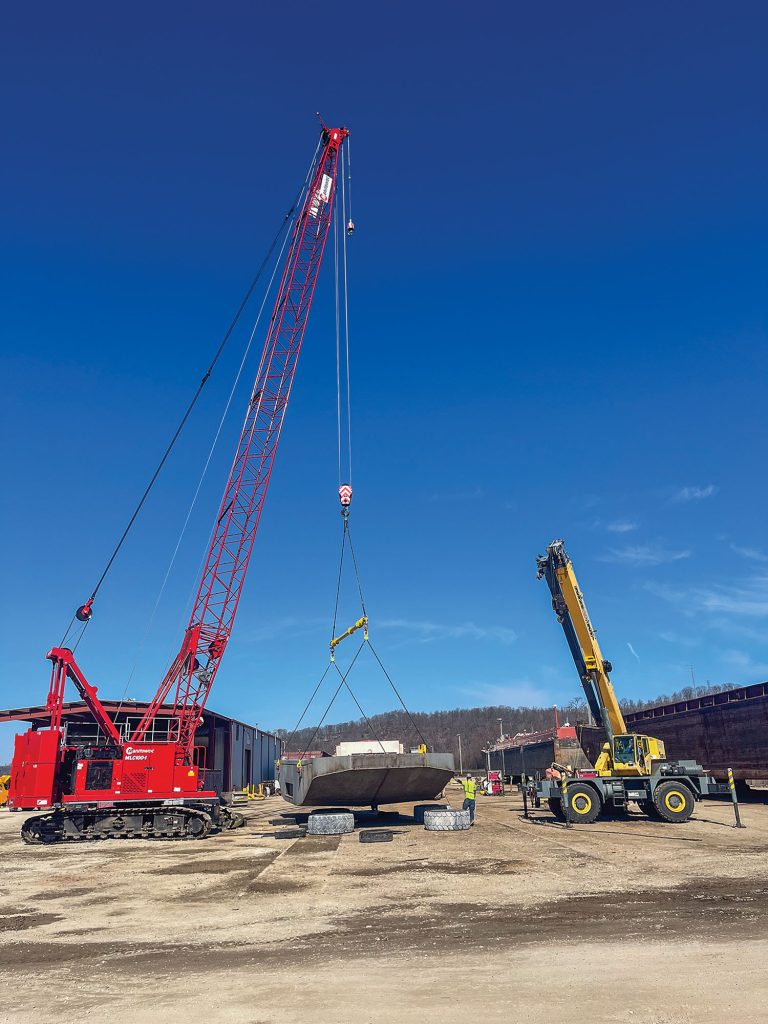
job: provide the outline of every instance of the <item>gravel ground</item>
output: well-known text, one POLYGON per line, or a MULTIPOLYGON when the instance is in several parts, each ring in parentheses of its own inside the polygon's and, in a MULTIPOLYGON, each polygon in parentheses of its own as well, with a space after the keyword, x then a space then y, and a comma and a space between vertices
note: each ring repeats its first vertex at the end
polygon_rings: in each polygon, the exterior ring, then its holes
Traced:
POLYGON ((111 841, 47 848, 25 847, 17 837, 22 815, 0 812, 2 971, 0 1021, 177 1023, 198 1018, 242 1024, 289 1024, 311 1020, 324 1024, 391 1024, 411 1013, 428 1022, 467 1024, 469 1012, 490 1021, 683 1024, 764 1023, 768 996, 768 806, 756 802, 742 807, 746 830, 735 830, 729 803, 701 803, 692 822, 675 827, 634 815, 567 830, 542 810, 526 822, 516 795, 478 800, 476 827, 465 833, 431 833, 414 824, 407 806, 385 820, 359 814, 355 835, 278 840, 269 821, 292 811, 278 798, 246 805, 246 828, 198 842, 111 841), (360 844, 359 829, 386 826, 396 833, 391 844, 360 844))

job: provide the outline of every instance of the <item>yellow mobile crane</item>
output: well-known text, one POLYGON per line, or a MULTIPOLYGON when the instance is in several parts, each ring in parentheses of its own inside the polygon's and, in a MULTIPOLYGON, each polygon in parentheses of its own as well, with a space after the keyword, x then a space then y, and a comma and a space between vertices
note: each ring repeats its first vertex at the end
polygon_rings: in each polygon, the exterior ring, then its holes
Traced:
POLYGON ((563 793, 565 789, 568 816, 572 821, 593 822, 601 812, 622 811, 629 801, 635 801, 647 815, 670 822, 681 822, 690 819, 696 800, 728 790, 709 777, 696 761, 667 759, 663 742, 653 737, 628 732, 610 677, 612 666, 603 656, 569 557, 561 539, 549 544, 546 554, 537 558, 537 579, 545 578, 551 591, 553 608, 563 629, 586 695, 588 706, 595 721, 603 727, 607 739, 591 773, 566 773, 566 779, 544 779, 537 784, 537 795, 546 800, 555 815, 564 819, 563 793))

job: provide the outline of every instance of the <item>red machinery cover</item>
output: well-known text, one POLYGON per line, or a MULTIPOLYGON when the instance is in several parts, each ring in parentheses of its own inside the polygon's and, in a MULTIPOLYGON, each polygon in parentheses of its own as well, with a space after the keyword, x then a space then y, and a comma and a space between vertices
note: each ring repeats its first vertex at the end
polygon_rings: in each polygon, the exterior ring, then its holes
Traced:
POLYGON ((49 807, 55 800, 54 789, 61 729, 30 731, 16 736, 8 802, 8 808, 27 809, 35 809, 49 807))

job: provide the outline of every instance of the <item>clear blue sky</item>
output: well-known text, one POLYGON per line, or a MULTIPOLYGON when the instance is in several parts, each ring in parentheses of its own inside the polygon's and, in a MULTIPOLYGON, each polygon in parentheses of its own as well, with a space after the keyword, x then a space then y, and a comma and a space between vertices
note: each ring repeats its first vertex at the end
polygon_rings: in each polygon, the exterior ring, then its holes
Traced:
MULTIPOLYGON (((0 46, 4 155, 0 168, 4 458, 2 707, 42 702, 49 682, 44 656, 92 585, 257 264, 315 146, 315 111, 351 127, 356 230, 350 253, 355 463, 353 520, 375 642, 413 708, 428 709, 501 702, 566 702, 579 688, 545 585, 535 581, 535 557, 554 536, 565 536, 622 695, 654 695, 696 682, 754 682, 768 677, 768 530, 766 526, 766 262, 768 237, 765 12, 763 4, 441 4, 219 5, 188 3, 39 5, 5 8, 0 46)), ((332 272, 326 263, 239 617, 210 705, 268 727, 292 724, 325 662, 338 548, 332 272)), ((242 348, 237 335, 103 591, 78 658, 104 696, 122 695, 242 348)), ((244 383, 127 694, 147 699, 180 641, 186 602, 218 502, 249 385, 244 383)), ((366 711, 392 707, 392 695, 371 669, 355 678, 366 711)), ((339 701, 333 720, 355 715, 350 701, 339 701)), ((0 735, 0 757, 11 749, 8 729, 0 735)))

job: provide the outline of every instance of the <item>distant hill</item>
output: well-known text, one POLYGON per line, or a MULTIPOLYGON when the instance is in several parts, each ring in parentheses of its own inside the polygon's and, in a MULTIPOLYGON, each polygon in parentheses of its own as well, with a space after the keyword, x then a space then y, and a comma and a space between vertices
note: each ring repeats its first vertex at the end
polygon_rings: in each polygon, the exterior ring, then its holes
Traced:
MULTIPOLYGON (((521 731, 535 731, 551 727, 554 722, 553 708, 502 705, 412 714, 413 722, 403 710, 395 710, 363 719, 300 729, 294 735, 284 729, 277 729, 278 736, 289 741, 288 750, 324 749, 332 754, 338 742, 357 740, 394 739, 401 740, 407 749, 419 745, 422 735, 430 749, 455 753, 458 768, 458 734, 461 738, 464 768, 481 768, 486 765, 482 750, 499 737, 499 718, 505 735, 512 736, 521 731)), ((644 701, 622 699, 621 706, 628 713, 659 704, 688 699, 732 688, 732 684, 685 689, 644 701)), ((586 721, 586 702, 578 698, 558 711, 560 723, 586 721)))

